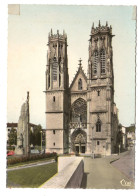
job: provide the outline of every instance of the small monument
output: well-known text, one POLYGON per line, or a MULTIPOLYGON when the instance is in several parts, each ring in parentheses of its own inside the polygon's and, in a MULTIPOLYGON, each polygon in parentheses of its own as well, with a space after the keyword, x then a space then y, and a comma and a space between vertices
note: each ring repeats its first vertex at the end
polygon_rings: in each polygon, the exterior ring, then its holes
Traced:
POLYGON ((16 154, 19 155, 28 155, 30 152, 29 135, 29 92, 27 92, 27 99, 25 103, 24 102, 21 108, 21 113, 18 121, 17 138, 17 145, 15 151, 16 154))

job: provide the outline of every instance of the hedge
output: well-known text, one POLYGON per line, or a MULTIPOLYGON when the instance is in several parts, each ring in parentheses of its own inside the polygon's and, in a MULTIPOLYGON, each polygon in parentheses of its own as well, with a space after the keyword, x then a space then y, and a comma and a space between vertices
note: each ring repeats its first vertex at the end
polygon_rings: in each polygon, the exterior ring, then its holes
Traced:
POLYGON ((26 162, 29 161, 38 160, 46 158, 54 158, 57 162, 57 153, 47 153, 45 154, 31 155, 24 156, 16 157, 12 159, 8 159, 7 162, 8 167, 10 165, 12 165, 18 163, 26 162))

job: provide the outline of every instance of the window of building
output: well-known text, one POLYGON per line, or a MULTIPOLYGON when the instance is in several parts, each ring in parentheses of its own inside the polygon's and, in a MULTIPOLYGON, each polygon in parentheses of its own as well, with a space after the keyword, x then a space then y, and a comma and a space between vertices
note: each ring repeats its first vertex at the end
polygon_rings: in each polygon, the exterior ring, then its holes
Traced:
POLYGON ((98 89, 97 94, 98 92, 98 96, 100 96, 100 91, 98 89))
POLYGON ((101 132, 101 122, 99 118, 96 124, 96 132, 101 132))
POLYGON ((61 85, 61 75, 59 73, 59 88, 61 85))
POLYGON ((87 103, 84 99, 80 98, 79 98, 75 101, 74 102, 71 107, 71 115, 70 113, 71 117, 71 122, 76 123, 80 122, 81 120, 81 123, 87 124, 87 103))
POLYGON ((50 86, 50 74, 48 77, 48 89, 50 86))
POLYGON ((97 145, 100 145, 100 141, 97 141, 97 145))
POLYGON ((53 144, 55 147, 55 142, 53 144))
POLYGON ((53 130, 53 134, 55 134, 55 130, 53 130))
POLYGON ((53 102, 55 102, 55 96, 53 96, 53 102))
POLYGON ((105 51, 103 50, 102 49, 100 53, 100 57, 101 69, 101 74, 104 74, 105 72, 105 51))
POLYGON ((78 90, 82 90, 82 79, 80 78, 78 82, 78 90))
POLYGON ((52 65, 53 71, 53 80, 55 80, 56 82, 57 78, 57 70, 58 64, 56 58, 57 57, 54 57, 53 62, 53 67, 52 65))
POLYGON ((94 59, 93 70, 93 74, 96 75, 97 73, 98 59, 98 51, 95 51, 94 55, 94 59))

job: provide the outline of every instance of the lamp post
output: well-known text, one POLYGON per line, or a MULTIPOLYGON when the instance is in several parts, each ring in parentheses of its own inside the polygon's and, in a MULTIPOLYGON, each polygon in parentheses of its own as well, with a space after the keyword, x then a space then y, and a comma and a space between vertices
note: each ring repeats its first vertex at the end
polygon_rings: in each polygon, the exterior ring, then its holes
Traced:
POLYGON ((41 154, 42 152, 42 131, 40 131, 41 133, 41 154))
POLYGON ((119 155, 120 153, 120 143, 119 145, 119 155))

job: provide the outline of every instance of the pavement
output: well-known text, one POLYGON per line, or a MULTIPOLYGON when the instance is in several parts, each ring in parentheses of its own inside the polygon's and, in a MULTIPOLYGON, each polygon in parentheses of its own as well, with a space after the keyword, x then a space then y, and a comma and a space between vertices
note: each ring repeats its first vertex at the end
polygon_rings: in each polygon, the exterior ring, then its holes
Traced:
MULTIPOLYGON (((127 161, 127 159, 131 160, 134 155, 134 153, 132 152, 127 152, 129 151, 122 153, 119 155, 112 155, 108 157, 102 158, 97 158, 93 159, 90 157, 85 157, 84 160, 84 174, 82 182, 81 188, 94 189, 134 189, 135 186, 133 181, 129 178, 128 177, 125 172, 123 172, 117 168, 118 167, 113 165, 113 164, 117 165, 123 165, 123 160, 127 161), (114 160, 119 160, 122 162, 119 164, 119 162, 116 164, 115 164, 114 160), (131 159, 130 157, 131 155, 131 159), (112 161, 112 165, 111 163, 112 161)), ((125 169, 126 170, 130 169, 126 166, 125 169)))
POLYGON ((7 168, 7 171, 12 171, 21 169, 33 167, 45 165, 55 162, 55 160, 53 159, 49 161, 41 161, 33 163, 26 164, 22 165, 9 168, 7 168))

